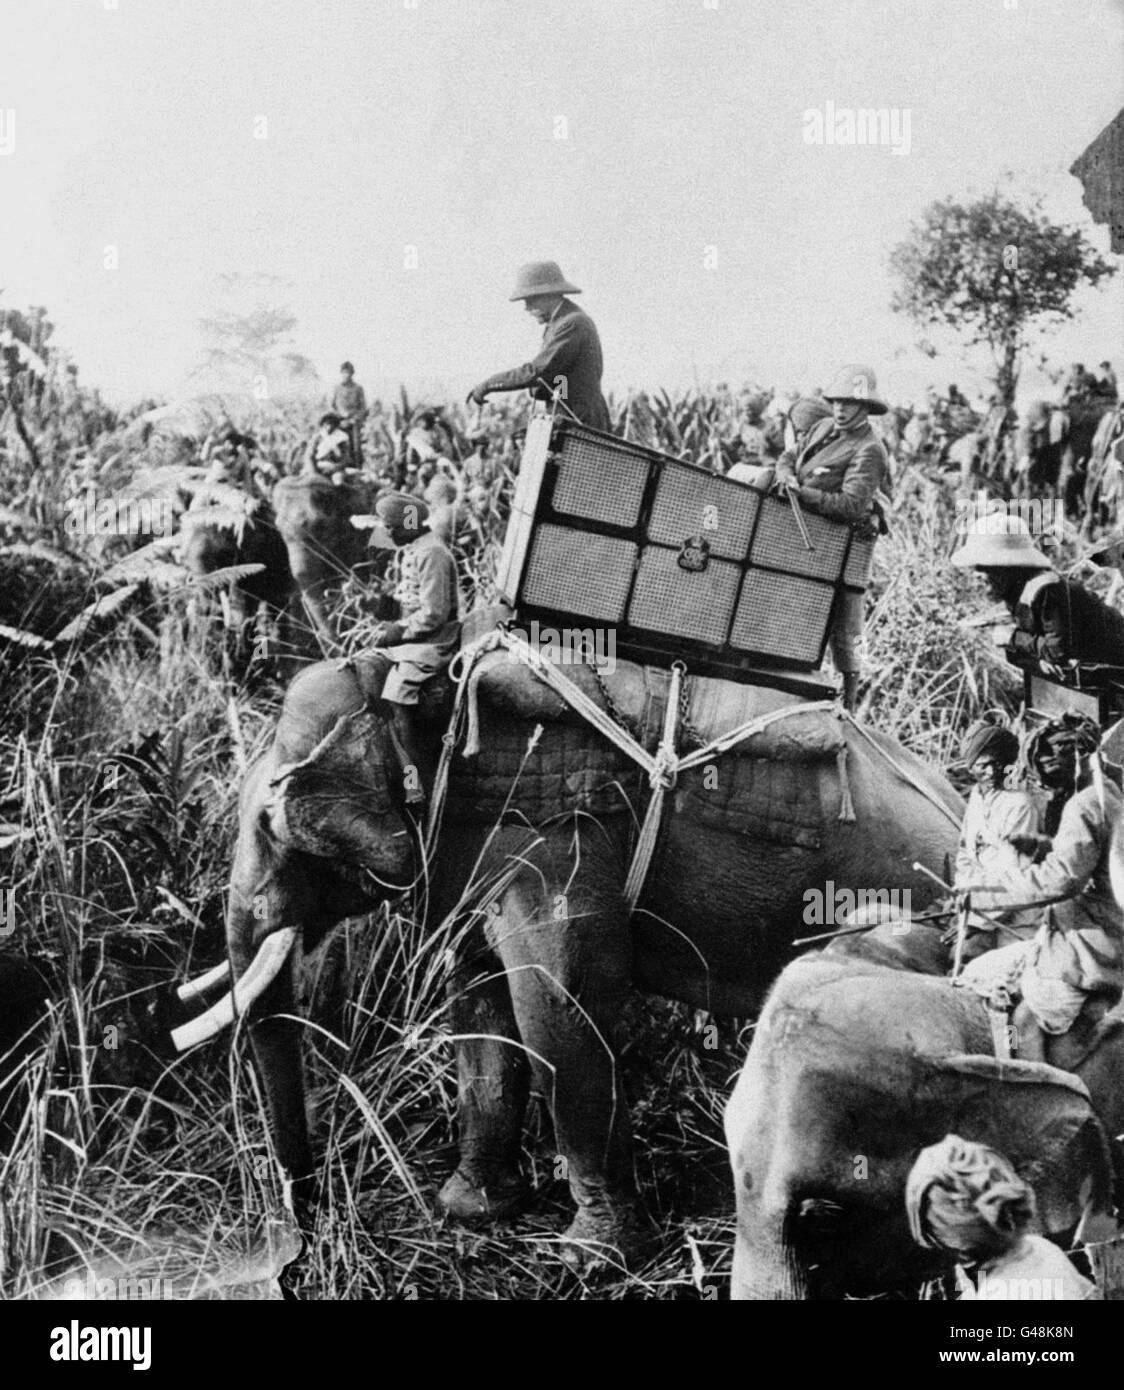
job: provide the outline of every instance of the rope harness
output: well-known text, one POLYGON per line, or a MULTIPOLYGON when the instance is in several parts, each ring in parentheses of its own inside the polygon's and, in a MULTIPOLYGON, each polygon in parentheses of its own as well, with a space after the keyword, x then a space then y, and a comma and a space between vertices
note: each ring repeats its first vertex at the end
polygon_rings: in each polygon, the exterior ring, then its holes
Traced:
MULTIPOLYGON (((792 703, 757 717, 705 742, 687 723, 686 668, 682 662, 672 664, 661 738, 654 753, 649 753, 634 737, 610 698, 607 703, 619 719, 600 707, 547 657, 502 625, 465 646, 450 665, 449 674, 457 688, 453 712, 444 740, 432 797, 426 835, 426 853, 433 849, 440 825, 461 715, 468 715, 464 754, 469 757, 479 751, 478 685, 483 674, 482 658, 493 651, 505 649, 511 658, 524 664, 587 722, 647 774, 651 793, 623 890, 630 910, 635 909, 648 874, 660 829, 666 793, 674 788, 680 774, 718 757, 774 725, 802 713, 829 713, 854 725, 854 721, 832 700, 792 703), (677 751, 677 737, 685 731, 702 745, 681 757, 677 751)), ((840 822, 854 822, 855 816, 846 770, 846 745, 836 757, 841 784, 840 822)), ((870 743, 914 786, 917 781, 870 739, 870 743)), ((918 788, 940 807, 941 803, 923 787, 918 788)))

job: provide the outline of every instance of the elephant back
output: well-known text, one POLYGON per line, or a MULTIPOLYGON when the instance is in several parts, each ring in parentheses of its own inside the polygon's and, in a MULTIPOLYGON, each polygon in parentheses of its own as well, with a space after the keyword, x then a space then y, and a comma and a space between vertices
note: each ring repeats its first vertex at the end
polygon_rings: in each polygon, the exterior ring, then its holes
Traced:
POLYGON ((482 705, 479 717, 479 750, 473 757, 455 756, 447 794, 447 814, 461 822, 489 825, 505 814, 538 825, 558 813, 581 811, 600 817, 622 815, 643 803, 639 768, 617 748, 580 720, 556 720, 539 725, 514 719, 493 705, 482 705))

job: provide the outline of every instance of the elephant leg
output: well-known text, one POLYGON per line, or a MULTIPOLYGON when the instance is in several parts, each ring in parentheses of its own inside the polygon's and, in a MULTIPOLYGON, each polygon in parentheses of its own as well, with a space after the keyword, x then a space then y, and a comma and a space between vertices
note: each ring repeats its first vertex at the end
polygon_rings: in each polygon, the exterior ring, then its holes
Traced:
POLYGON ((631 974, 631 949, 627 912, 620 896, 620 863, 599 833, 573 831, 545 843, 544 851, 529 855, 529 869, 509 887, 487 925, 488 936, 504 965, 516 1020, 538 1087, 550 1103, 558 1151, 578 1211, 566 1237, 566 1259, 579 1266, 613 1248, 626 1258, 636 1246, 637 1231, 628 1110, 620 1082, 613 1044, 631 974))
POLYGON ((459 1164, 440 1192, 437 1205, 448 1215, 469 1222, 498 1219, 517 1209, 525 1199, 526 1185, 520 1170, 522 1128, 528 1095, 530 1070, 521 1046, 507 982, 496 966, 473 982, 461 974, 450 985, 451 1020, 457 1040, 459 1164))

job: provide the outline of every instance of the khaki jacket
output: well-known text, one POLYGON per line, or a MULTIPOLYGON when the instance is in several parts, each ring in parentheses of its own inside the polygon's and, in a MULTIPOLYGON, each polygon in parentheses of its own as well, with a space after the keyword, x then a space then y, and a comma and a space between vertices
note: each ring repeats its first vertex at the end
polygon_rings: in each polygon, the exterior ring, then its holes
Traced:
POLYGON ((401 549, 399 556, 399 578, 395 593, 401 608, 402 643, 430 643, 440 647, 456 642, 459 635, 459 600, 455 560, 450 551, 433 531, 427 531, 401 549))

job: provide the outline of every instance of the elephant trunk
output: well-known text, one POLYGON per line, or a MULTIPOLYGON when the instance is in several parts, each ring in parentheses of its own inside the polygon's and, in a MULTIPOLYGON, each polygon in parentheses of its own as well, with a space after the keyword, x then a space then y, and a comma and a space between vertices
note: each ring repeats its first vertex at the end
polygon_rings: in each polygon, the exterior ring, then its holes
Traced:
POLYGON ((753 1228, 740 1220, 736 1236, 731 1283, 731 1299, 737 1301, 806 1301, 809 1297, 806 1277, 791 1243, 785 1239, 783 1219, 765 1223, 765 1229, 753 1228))

